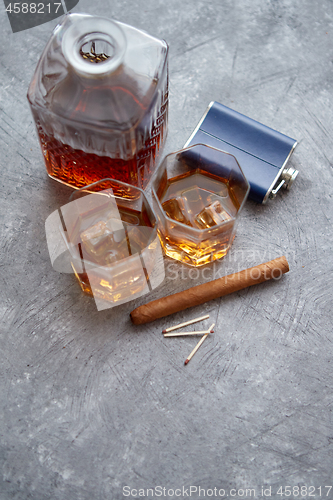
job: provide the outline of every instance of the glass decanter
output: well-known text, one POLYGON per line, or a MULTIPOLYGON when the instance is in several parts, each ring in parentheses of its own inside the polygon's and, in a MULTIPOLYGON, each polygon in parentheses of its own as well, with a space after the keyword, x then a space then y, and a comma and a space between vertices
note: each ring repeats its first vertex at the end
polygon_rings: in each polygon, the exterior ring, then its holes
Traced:
POLYGON ((105 18, 76 13, 66 15, 55 29, 42 54, 29 87, 28 97, 36 124, 41 147, 49 176, 65 184, 78 188, 109 177, 143 188, 147 186, 166 138, 168 107, 168 47, 166 43, 128 25, 105 18))

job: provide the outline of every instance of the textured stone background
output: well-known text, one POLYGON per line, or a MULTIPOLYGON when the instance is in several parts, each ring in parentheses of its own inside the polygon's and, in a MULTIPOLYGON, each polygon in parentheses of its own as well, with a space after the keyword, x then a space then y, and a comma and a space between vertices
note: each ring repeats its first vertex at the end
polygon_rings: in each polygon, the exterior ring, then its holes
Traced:
POLYGON ((129 312, 148 298, 98 313, 93 300, 82 294, 73 276, 57 274, 50 265, 43 225, 48 215, 67 200, 71 190, 48 179, 25 94, 39 56, 56 21, 13 35, 4 10, 0 5, 0 164, 1 168, 0 225, 0 440, 0 500, 114 500, 123 499, 123 485, 138 488, 197 486, 204 488, 256 488, 256 498, 261 498, 261 487, 272 487, 272 499, 286 498, 278 494, 278 486, 315 486, 304 498, 333 498, 323 486, 332 484, 333 456, 332 393, 332 165, 333 5, 331 0, 157 0, 135 1, 81 0, 74 10, 108 16, 133 25, 167 41, 170 46, 170 128, 165 153, 181 148, 211 100, 218 101, 300 141, 290 163, 301 172, 293 188, 265 206, 247 202, 230 255, 201 275, 189 274, 189 268, 166 261, 167 279, 149 298, 181 290, 215 275, 235 271, 286 254, 291 270, 281 281, 264 284, 145 326, 135 327, 129 321, 129 312), (161 328, 208 312, 218 326, 186 368, 183 362, 198 340, 192 338, 162 339, 161 328))

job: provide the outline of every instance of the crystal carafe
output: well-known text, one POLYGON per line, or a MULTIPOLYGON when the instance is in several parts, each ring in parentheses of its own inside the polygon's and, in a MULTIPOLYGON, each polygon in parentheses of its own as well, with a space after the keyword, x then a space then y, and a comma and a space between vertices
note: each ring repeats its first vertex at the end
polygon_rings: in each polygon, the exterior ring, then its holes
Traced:
POLYGON ((54 31, 42 54, 29 87, 28 97, 36 125, 42 151, 49 176, 65 184, 78 188, 106 178, 113 178, 142 188, 146 187, 153 172, 166 137, 168 106, 168 47, 166 43, 126 24, 100 17, 74 13, 66 15, 54 31))

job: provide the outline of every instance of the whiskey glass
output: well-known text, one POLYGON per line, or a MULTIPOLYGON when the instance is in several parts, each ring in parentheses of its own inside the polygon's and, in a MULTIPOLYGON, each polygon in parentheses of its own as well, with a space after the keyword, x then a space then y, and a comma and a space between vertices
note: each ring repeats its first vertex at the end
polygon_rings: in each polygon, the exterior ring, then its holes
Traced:
POLYGON ((167 155, 154 175, 152 182, 152 189, 153 205, 158 221, 158 231, 163 249, 167 256, 193 266, 202 266, 226 255, 234 238, 238 219, 249 192, 249 184, 236 158, 230 154, 203 144, 195 145, 167 155))
POLYGON ((164 278, 163 256, 157 232, 156 218, 143 191, 133 186, 110 179, 104 179, 98 182, 73 192, 68 203, 60 209, 62 226, 61 233, 69 253, 72 269, 83 291, 93 296, 98 310, 106 309, 144 295, 161 283, 164 278))

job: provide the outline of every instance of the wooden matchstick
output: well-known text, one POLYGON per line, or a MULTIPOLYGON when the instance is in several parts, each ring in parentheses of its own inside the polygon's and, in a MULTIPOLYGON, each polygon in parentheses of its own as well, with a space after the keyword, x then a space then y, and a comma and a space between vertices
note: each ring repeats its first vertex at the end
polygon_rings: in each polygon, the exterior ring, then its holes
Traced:
POLYGON ((214 333, 214 330, 206 330, 202 331, 198 331, 184 332, 168 333, 164 334, 164 337, 173 337, 190 335, 194 335, 210 333, 214 333))
POLYGON ((180 324, 174 326, 163 330, 162 333, 164 334, 173 330, 187 326, 192 324, 203 320, 209 318, 209 314, 208 314, 201 317, 196 318, 180 324))
POLYGON ((194 355, 207 337, 209 333, 213 328, 216 325, 213 323, 208 331, 203 336, 185 361, 184 364, 187 365, 190 360, 194 355))

